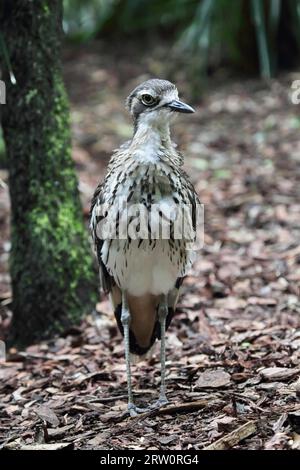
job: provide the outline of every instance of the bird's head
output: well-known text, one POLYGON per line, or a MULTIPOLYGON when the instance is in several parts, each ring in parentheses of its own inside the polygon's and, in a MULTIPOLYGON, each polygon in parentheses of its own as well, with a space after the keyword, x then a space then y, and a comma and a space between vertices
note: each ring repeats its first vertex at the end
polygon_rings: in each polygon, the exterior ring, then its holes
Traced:
POLYGON ((178 92, 176 86, 167 80, 155 79, 151 79, 144 82, 138 86, 131 92, 126 101, 126 105, 133 117, 136 128, 140 126, 164 127, 176 113, 193 113, 195 109, 178 99, 178 92))

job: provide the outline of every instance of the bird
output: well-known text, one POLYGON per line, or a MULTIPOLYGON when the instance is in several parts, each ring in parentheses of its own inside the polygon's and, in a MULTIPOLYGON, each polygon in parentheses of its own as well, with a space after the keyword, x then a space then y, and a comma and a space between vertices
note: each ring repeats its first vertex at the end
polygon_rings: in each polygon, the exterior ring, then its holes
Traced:
POLYGON ((167 80, 152 78, 138 85, 129 95, 126 101, 126 105, 133 120, 133 137, 114 152, 110 160, 104 180, 97 186, 91 203, 90 226, 96 254, 99 263, 100 287, 104 293, 109 294, 118 327, 124 338, 124 342, 128 396, 127 411, 131 417, 146 410, 135 405, 133 397, 131 370, 131 356, 147 357, 152 350, 156 339, 161 341, 160 353, 161 373, 160 393, 158 399, 150 408, 162 407, 168 403, 166 392, 166 351, 165 344, 166 332, 174 315, 181 285, 188 269, 192 265, 195 253, 190 244, 194 242, 197 225, 197 209, 200 203, 197 193, 182 167, 184 159, 170 136, 170 124, 177 113, 195 113, 194 108, 179 100, 177 87, 167 80), (182 222, 185 218, 192 229, 190 235, 183 237, 182 222), (182 219, 182 207, 188 207, 188 215, 182 219), (182 236, 175 236, 177 221, 180 228, 177 232, 182 236), (162 229, 167 228, 167 236, 162 236, 162 229))

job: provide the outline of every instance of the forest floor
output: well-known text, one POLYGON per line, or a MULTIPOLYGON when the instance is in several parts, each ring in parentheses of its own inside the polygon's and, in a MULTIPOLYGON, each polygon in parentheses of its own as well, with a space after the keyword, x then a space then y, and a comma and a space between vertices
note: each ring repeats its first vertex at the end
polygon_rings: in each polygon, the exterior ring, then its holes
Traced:
MULTIPOLYGON (((186 278, 177 313, 167 334, 167 386, 170 406, 161 412, 154 411, 131 419, 122 415, 126 407, 126 376, 122 338, 118 331, 107 298, 102 299, 80 327, 67 331, 60 337, 28 347, 25 351, 10 350, 0 369, 0 445, 9 448, 33 445, 37 447, 51 444, 58 448, 66 446, 78 449, 202 449, 211 445, 216 448, 259 449, 281 449, 300 448, 300 306, 299 297, 300 275, 300 127, 299 106, 293 105, 290 98, 291 82, 296 76, 286 75, 269 83, 254 80, 211 83, 192 104, 198 111, 193 115, 181 116, 173 127, 173 136, 186 157, 185 166, 205 206, 205 243, 191 274, 186 278)), ((125 96, 138 83, 152 75, 164 76, 165 58, 147 60, 121 50, 112 58, 110 51, 98 44, 91 48, 74 48, 66 51, 64 63, 65 77, 71 101, 74 145, 73 154, 80 181, 80 188, 86 219, 93 190, 103 175, 112 150, 131 136, 131 124, 124 107, 125 96)), ((0 222, 2 231, 0 285, 1 302, 0 327, 2 333, 9 328, 11 295, 7 267, 9 246, 7 172, 1 169, 1 187, 0 222)), ((157 399, 160 378, 159 355, 156 351, 154 358, 133 366, 133 382, 137 403, 146 405, 157 399)), ((181 96, 188 101, 188 87, 181 69, 170 75, 182 91, 181 96)))

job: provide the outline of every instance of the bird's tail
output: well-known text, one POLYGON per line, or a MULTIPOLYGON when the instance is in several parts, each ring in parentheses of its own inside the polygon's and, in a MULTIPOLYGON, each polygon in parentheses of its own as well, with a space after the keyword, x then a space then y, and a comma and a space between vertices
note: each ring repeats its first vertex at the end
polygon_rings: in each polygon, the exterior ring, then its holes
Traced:
MULTIPOLYGON (((161 338, 160 325, 158 319, 158 309, 161 296, 155 296, 151 294, 138 297, 128 295, 128 305, 131 317, 129 334, 130 352, 134 355, 144 358, 149 356, 153 350, 155 340, 161 338)), ((116 285, 110 296, 113 304, 115 317, 121 334, 123 335, 123 326, 121 320, 122 306, 120 289, 116 285)), ((168 314, 166 320, 166 329, 168 328, 174 315, 180 287, 182 280, 177 281, 176 285, 168 295, 168 314)))

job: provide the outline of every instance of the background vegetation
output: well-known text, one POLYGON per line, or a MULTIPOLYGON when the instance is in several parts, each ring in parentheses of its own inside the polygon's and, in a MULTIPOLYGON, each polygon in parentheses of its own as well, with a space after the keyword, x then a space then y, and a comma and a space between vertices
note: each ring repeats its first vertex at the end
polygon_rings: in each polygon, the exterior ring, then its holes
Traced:
POLYGON ((138 37, 145 34, 149 36, 164 34, 171 35, 175 49, 191 59, 191 63, 197 70, 202 69, 207 72, 211 68, 226 63, 231 66, 247 71, 258 72, 264 77, 268 78, 277 73, 280 68, 294 65, 299 56, 300 32, 300 4, 299 0, 167 0, 64 0, 65 11, 64 26, 68 36, 79 41, 86 41, 97 36, 107 34, 124 37, 124 35, 138 37))
MULTIPOLYGON (((197 81, 223 67, 237 73, 256 75, 266 78, 276 76, 281 70, 293 68, 299 63, 300 43, 300 0, 122 0, 63 0, 64 14, 63 25, 67 40, 77 43, 85 43, 100 37, 118 42, 126 37, 138 41, 140 37, 150 40, 168 37, 172 45, 174 60, 183 62, 191 81, 192 92, 197 94, 197 81)), ((2 64, 9 69, 13 79, 13 69, 10 63, 5 42, 0 30, 0 48, 2 64)), ((0 129, 0 164, 5 166, 5 155, 3 137, 0 129)))

